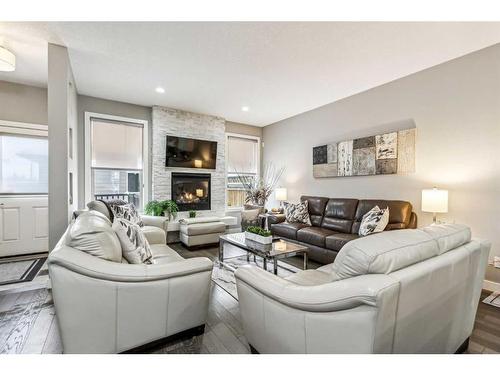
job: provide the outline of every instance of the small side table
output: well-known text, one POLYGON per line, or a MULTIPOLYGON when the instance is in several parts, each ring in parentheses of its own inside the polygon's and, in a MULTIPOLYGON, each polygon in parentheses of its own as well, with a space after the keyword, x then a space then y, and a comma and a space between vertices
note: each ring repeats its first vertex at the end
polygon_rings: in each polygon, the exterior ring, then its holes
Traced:
POLYGON ((259 219, 261 222, 261 227, 266 230, 269 230, 268 218, 277 214, 279 213, 268 212, 267 213, 259 214, 259 219))

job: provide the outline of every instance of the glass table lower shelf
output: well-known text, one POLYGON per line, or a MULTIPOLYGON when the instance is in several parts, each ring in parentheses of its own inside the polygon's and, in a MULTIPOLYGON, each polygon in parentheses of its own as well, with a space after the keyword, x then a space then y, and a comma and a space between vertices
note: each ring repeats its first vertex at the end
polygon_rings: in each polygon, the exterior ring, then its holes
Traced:
POLYGON ((271 244, 263 244, 245 238, 245 232, 241 232, 239 233, 233 233, 220 236, 219 253, 219 264, 223 265, 224 255, 224 245, 228 243, 241 249, 247 251, 247 260, 248 262, 251 254, 261 257, 263 260, 263 266, 267 271, 267 261, 273 261, 273 273, 277 276, 278 263, 277 265, 277 260, 303 254, 303 261, 304 269, 307 269, 308 257, 308 248, 305 246, 278 238, 275 238, 271 244))

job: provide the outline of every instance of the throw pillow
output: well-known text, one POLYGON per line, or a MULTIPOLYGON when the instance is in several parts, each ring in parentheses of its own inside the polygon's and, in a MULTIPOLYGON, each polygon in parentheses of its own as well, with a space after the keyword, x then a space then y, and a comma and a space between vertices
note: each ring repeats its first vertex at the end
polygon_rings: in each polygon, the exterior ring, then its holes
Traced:
POLYGON ((284 202, 284 208, 286 221, 289 223, 301 223, 311 225, 310 217, 308 210, 308 200, 300 203, 295 204, 288 202, 284 202))
POLYGON ((70 225, 66 237, 66 245, 75 249, 85 252, 89 254, 109 261, 120 262, 122 257, 122 251, 119 239, 111 227, 111 221, 99 212, 91 210, 80 214, 70 225))
POLYGON ((118 218, 122 218, 133 223, 138 225, 138 226, 143 228, 144 224, 134 205, 131 202, 130 204, 120 205, 112 205, 110 206, 112 210, 114 219, 118 218))
POLYGON ((377 206, 375 206, 368 212, 363 216, 358 233, 362 236, 364 236, 375 233, 382 232, 388 224, 389 220, 389 208, 381 209, 377 206))
POLYGON ((113 223, 112 227, 116 234, 120 242, 123 256, 130 264, 152 264, 152 254, 150 246, 144 234, 139 226, 123 218, 116 217, 113 223))
POLYGON ((109 200, 98 200, 101 202, 105 204, 108 210, 109 215, 108 215, 111 222, 115 221, 114 220, 113 206, 119 206, 128 204, 129 203, 125 201, 120 199, 113 199, 109 200))

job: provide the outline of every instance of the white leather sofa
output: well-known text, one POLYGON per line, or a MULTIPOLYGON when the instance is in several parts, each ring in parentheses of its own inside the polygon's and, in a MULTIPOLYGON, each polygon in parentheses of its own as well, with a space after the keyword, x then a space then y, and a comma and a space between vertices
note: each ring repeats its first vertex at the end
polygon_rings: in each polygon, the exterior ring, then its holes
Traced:
POLYGON ((236 271, 237 289, 245 335, 253 350, 262 353, 455 353, 465 343, 472 332, 490 247, 488 241, 472 240, 469 228, 461 225, 448 224, 426 227, 421 230, 411 229, 384 232, 355 240, 344 246, 333 263, 314 270, 303 271, 284 279, 253 266, 245 266, 236 271))
MULTIPOLYGON (((160 231, 150 228, 144 229, 151 246, 155 264, 129 264, 105 260, 66 245, 67 230, 55 248, 49 253, 48 264, 56 313, 60 331, 64 353, 114 353, 123 352, 189 330, 202 330, 207 318, 212 262, 206 258, 184 259, 165 244, 165 233, 157 226, 160 231)), ((163 224, 160 221, 153 219, 146 219, 148 228, 163 224)))

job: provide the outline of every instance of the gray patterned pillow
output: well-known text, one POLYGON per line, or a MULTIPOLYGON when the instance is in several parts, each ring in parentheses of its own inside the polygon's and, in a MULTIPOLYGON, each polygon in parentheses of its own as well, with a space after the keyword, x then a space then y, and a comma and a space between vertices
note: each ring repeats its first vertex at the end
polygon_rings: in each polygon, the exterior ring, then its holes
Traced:
POLYGON ((375 206, 368 212, 363 216, 358 233, 359 235, 364 236, 374 233, 382 232, 385 228, 389 221, 389 208, 381 209, 377 206, 375 206))
POLYGON ((311 225, 310 217, 308 210, 308 200, 300 203, 295 204, 287 202, 284 202, 284 208, 286 221, 289 223, 301 223, 311 225))
POLYGON ((130 204, 120 205, 112 205, 110 206, 113 212, 114 218, 122 218, 133 223, 138 225, 138 226, 143 228, 144 224, 134 205, 131 202, 130 204))
POLYGON ((150 246, 144 234, 138 225, 135 224, 122 218, 116 217, 113 223, 112 227, 116 234, 120 242, 122 249, 122 255, 130 264, 152 264, 152 254, 150 246))

